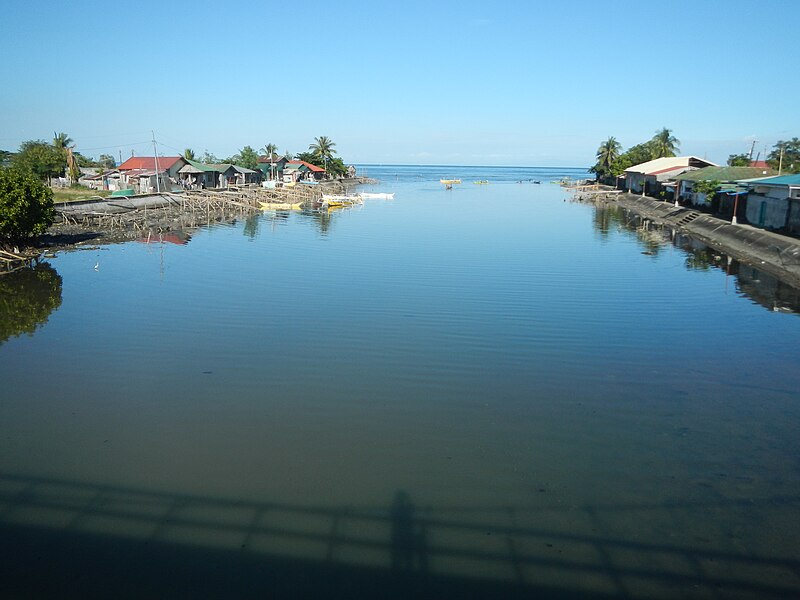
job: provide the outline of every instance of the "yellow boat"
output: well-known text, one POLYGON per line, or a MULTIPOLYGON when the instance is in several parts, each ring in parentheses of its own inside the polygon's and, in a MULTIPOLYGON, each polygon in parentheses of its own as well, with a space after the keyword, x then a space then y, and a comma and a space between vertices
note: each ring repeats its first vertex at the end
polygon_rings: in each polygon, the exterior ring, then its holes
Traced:
POLYGON ((488 184, 490 182, 487 180, 480 180, 472 182, 475 184, 482 185, 488 184))
POLYGON ((457 184, 461 184, 462 183, 461 179, 440 179, 440 183, 447 185, 457 184))
POLYGON ((262 210, 298 210, 302 208, 302 203, 289 203, 267 202, 259 202, 262 210))

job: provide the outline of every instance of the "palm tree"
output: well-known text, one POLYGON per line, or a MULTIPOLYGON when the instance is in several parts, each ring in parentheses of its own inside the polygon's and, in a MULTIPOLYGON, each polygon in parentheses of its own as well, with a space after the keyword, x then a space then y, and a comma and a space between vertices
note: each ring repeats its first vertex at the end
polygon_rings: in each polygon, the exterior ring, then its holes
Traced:
POLYGON ((309 150, 317 157, 324 162, 331 160, 336 152, 333 148, 336 145, 326 136, 321 136, 315 139, 315 143, 309 145, 309 150))
POLYGON ((653 151, 653 158, 674 157, 679 150, 679 141, 676 137, 672 135, 672 131, 665 127, 655 133, 657 134, 651 140, 653 151))
POLYGON ((65 149, 73 143, 73 139, 69 137, 67 133, 58 133, 54 132, 53 146, 58 149, 65 149))
POLYGON ((195 160, 195 155, 194 151, 190 148, 186 148, 184 151, 184 158, 188 160, 195 160))
POLYGON ((267 158, 270 159, 277 153, 278 149, 276 145, 269 142, 262 150, 267 158))
POLYGON ((621 147, 620 143, 612 135, 604 142, 599 147, 596 154, 597 162, 595 166, 595 171, 600 177, 611 172, 612 165, 620 155, 621 147))

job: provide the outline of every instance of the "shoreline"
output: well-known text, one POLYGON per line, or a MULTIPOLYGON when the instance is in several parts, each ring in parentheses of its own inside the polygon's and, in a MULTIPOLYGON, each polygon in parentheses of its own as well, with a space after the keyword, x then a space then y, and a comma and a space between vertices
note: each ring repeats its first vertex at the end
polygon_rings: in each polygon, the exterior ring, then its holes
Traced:
POLYGON ((685 207, 676 207, 672 203, 628 193, 614 193, 610 189, 608 194, 597 193, 592 197, 577 193, 574 197, 577 201, 620 206, 657 225, 666 226, 685 234, 743 263, 766 272, 792 287, 800 289, 800 240, 744 224, 732 224, 728 221, 685 207))

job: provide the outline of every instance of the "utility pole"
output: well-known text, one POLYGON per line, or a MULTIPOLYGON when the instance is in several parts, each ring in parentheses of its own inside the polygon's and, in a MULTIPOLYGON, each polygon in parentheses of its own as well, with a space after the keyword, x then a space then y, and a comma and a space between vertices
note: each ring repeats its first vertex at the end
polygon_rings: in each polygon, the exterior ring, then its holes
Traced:
POLYGON ((782 143, 780 147, 779 167, 778 172, 779 170, 778 176, 780 176, 782 172, 782 166, 784 151, 784 146, 782 143))
POLYGON ((749 160, 752 164, 752 158, 754 150, 754 148, 757 142, 758 141, 754 139, 752 143, 750 152, 749 153, 749 160))
POLYGON ((160 193, 160 174, 158 164, 158 159, 157 152, 156 143, 153 130, 151 130, 152 138, 154 149, 154 159, 156 176, 157 192, 160 193))

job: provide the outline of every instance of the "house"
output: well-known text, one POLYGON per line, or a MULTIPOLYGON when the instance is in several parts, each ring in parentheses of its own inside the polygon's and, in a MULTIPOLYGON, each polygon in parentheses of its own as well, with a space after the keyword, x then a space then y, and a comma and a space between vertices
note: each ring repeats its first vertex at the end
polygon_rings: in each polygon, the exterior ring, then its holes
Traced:
POLYGON ((152 157, 132 157, 125 161, 117 167, 119 171, 123 173, 134 170, 149 170, 153 171, 157 170, 166 172, 168 178, 177 179, 179 170, 188 163, 186 159, 180 156, 170 157, 164 157, 160 156, 156 158, 152 157))
POLYGON ((273 155, 272 157, 262 156, 258 158, 258 164, 257 168, 262 172, 265 179, 270 180, 281 180, 285 166, 289 159, 284 156, 273 155))
POLYGON ((326 174, 325 169, 301 160, 289 160, 284 168, 284 174, 283 179, 285 182, 305 180, 321 180, 325 178, 326 174))
POLYGON ((234 185, 257 184, 261 181, 262 175, 260 171, 253 170, 227 163, 219 164, 207 164, 191 160, 177 172, 182 186, 196 189, 226 187, 234 185))
POLYGON ((746 216, 751 224, 766 228, 785 231, 791 234, 800 234, 800 174, 794 174, 753 180, 746 182, 749 189, 749 194, 746 216))
POLYGON ((658 192, 677 176, 688 171, 710 166, 718 166, 711 162, 691 155, 681 157, 665 157, 656 159, 630 167, 624 171, 625 177, 625 188, 630 192, 644 194, 648 192, 652 194, 658 192))
POLYGON ((716 181, 720 183, 723 191, 733 190, 734 192, 738 189, 742 193, 746 193, 746 188, 737 184, 740 181, 773 175, 775 173, 768 167, 764 168, 750 167, 727 167, 711 166, 688 171, 675 177, 676 190, 678 198, 688 203, 696 205, 705 205, 712 200, 703 193, 694 191, 695 184, 701 181, 716 181))

